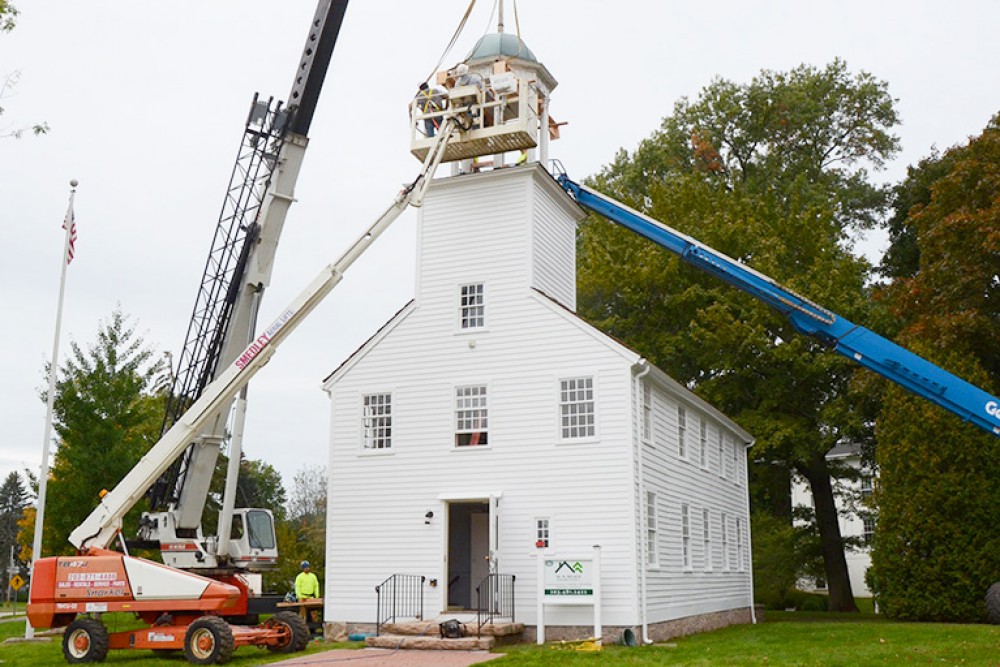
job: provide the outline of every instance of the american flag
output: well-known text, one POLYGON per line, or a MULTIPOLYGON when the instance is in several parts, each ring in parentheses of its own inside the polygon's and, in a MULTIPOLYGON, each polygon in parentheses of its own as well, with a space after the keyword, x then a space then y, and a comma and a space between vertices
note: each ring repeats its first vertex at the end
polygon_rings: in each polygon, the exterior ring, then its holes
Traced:
POLYGON ((69 226, 69 236, 66 251, 66 262, 68 266, 75 257, 75 242, 77 238, 77 231, 76 227, 72 201, 71 201, 62 226, 64 230, 69 226))

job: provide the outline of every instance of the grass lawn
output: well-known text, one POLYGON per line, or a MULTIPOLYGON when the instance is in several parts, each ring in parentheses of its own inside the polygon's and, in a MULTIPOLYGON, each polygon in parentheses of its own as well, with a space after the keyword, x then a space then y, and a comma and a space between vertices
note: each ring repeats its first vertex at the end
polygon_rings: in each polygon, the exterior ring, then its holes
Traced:
MULTIPOLYGON (((48 643, 0 644, 0 667, 52 667, 67 664, 62 656, 61 637, 55 637, 48 643)), ((263 648, 243 647, 236 650, 232 658, 226 665, 248 667, 270 663, 296 656, 312 654, 336 648, 358 648, 362 646, 361 642, 343 643, 329 643, 312 641, 305 651, 289 655, 273 653, 263 648)), ((181 650, 172 655, 158 656, 149 651, 138 650, 134 651, 110 651, 105 662, 93 664, 119 665, 131 667, 178 666, 189 665, 181 650)), ((103 618, 110 632, 140 627, 128 614, 108 614, 103 618)), ((22 614, 18 621, 0 622, 0 641, 8 637, 24 637, 24 618, 22 614)))
MULTIPOLYGON (((491 667, 585 667, 593 666, 656 667, 667 665, 702 666, 783 665, 837 667, 865 665, 951 665, 1000 667, 1000 626, 904 623, 887 622, 870 614, 835 614, 819 612, 768 612, 768 622, 755 626, 739 626, 683 638, 666 644, 631 648, 610 645, 600 652, 575 651, 570 647, 524 645, 503 647, 504 656, 487 664, 491 667)), ((58 638, 49 643, 0 645, 0 666, 43 667, 64 664, 58 638)), ((187 665, 183 655, 153 656, 149 651, 112 651, 104 664, 138 666, 187 665)), ((250 667, 274 662, 287 657, 252 647, 238 648, 229 665, 250 667)), ((0 623, 0 638, 23 636, 23 617, 18 622, 0 623)), ((335 644, 312 642, 304 654, 311 654, 335 648, 360 647, 361 643, 335 644)), ((124 629, 129 618, 105 618, 111 631, 124 629)))
POLYGON ((925 664, 1000 667, 1000 627, 979 625, 892 623, 867 614, 844 614, 787 612, 783 613, 768 612, 768 622, 755 626, 738 626, 678 639, 668 644, 632 648, 609 646, 599 653, 531 646, 504 647, 505 657, 487 664, 493 667, 571 667, 593 665, 619 665, 631 667, 674 665, 694 666, 793 665, 799 666, 850 667, 861 665, 910 665, 925 664))

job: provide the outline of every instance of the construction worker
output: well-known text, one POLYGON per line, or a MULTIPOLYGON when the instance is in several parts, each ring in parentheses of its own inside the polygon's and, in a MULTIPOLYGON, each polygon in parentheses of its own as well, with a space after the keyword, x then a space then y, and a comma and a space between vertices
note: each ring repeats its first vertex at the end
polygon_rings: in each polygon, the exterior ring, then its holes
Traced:
MULTIPOLYGON (((422 115, 433 114, 442 111, 445 107, 445 90, 437 86, 429 86, 427 82, 420 83, 418 92, 415 98, 416 106, 418 110, 422 115)), ((435 136, 437 128, 440 126, 441 117, 424 118, 425 136, 430 137, 435 136)))
POLYGON ((302 561, 300 568, 301 570, 295 580, 295 595, 298 600, 320 597, 320 587, 318 578, 315 574, 311 572, 309 561, 302 561))
POLYGON ((464 63, 460 63, 455 70, 455 87, 462 86, 473 85, 481 90, 483 87, 483 79, 481 75, 474 72, 470 72, 468 65, 464 63))

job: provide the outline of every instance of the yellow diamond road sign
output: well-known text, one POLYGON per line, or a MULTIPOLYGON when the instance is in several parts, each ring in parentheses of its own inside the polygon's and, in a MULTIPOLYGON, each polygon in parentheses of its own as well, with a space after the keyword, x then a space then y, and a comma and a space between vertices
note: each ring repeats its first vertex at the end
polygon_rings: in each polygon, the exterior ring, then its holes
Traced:
POLYGON ((14 575, 10 580, 10 585, 14 590, 18 590, 24 586, 25 582, 23 578, 19 575, 14 575))

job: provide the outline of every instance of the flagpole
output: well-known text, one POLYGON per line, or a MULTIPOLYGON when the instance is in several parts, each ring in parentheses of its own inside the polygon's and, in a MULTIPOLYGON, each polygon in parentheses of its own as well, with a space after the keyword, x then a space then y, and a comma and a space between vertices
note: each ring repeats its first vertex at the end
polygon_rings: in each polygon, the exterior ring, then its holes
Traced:
MULTIPOLYGON (((63 252, 61 256, 61 275, 52 353, 49 370, 49 378, 47 397, 47 411, 44 432, 37 504, 32 551, 32 559, 29 571, 29 580, 33 586, 34 563, 41 556, 44 514, 46 496, 54 403, 55 396, 61 324, 67 269, 72 258, 71 240, 75 231, 74 200, 78 181, 74 179, 70 181, 71 189, 68 209, 64 223, 66 229, 63 252)), ((26 617, 25 638, 34 638, 34 629, 26 617)))

